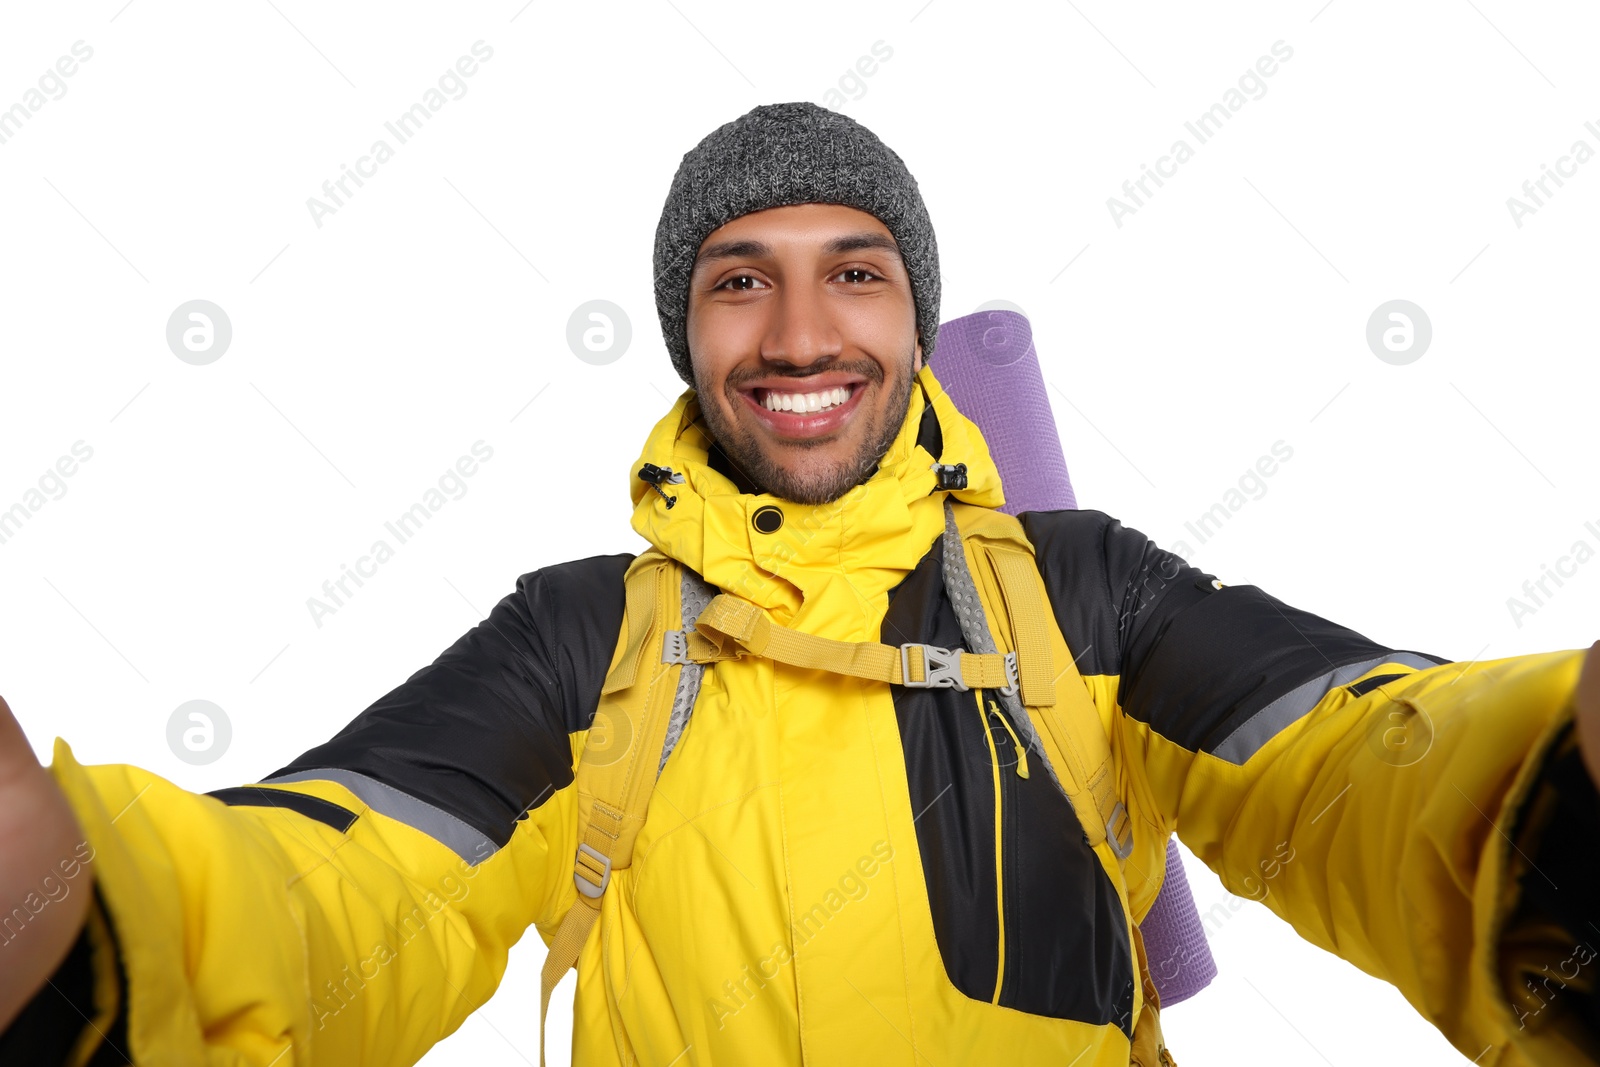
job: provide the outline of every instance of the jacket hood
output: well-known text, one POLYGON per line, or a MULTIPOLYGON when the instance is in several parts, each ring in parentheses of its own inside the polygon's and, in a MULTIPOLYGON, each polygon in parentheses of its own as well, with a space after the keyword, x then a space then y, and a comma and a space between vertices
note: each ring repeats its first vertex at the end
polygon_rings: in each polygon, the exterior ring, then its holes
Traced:
POLYGON ((776 622, 845 639, 877 639, 864 629, 882 619, 884 598, 918 563, 944 528, 943 500, 947 495, 966 503, 995 509, 1004 503, 1000 477, 979 428, 957 410, 929 366, 914 375, 906 417, 874 473, 835 501, 818 505, 799 504, 771 494, 743 492, 708 453, 712 439, 701 416, 696 390, 687 388, 655 427, 629 473, 634 529, 660 551, 699 573, 707 582, 766 607, 776 622), (662 495, 637 475, 645 462, 672 469, 684 482, 661 486, 676 502, 669 508, 662 495), (934 463, 966 464, 967 488, 949 491, 938 489, 934 463), (777 529, 765 533, 752 522, 762 508, 776 508, 783 519, 777 529))

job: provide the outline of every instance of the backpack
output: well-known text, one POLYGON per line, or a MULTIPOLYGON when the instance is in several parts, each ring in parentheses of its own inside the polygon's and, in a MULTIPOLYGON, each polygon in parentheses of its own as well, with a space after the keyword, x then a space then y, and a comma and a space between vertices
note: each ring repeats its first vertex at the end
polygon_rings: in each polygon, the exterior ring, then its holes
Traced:
MULTIPOLYGON (((1117 793, 1110 741, 1089 691, 1070 658, 1058 676, 1052 666, 1049 603, 1032 550, 1017 519, 998 511, 945 500, 944 584, 970 651, 913 643, 846 642, 810 635, 772 622, 756 604, 708 586, 696 573, 652 547, 636 557, 625 572, 625 622, 604 683, 592 728, 576 769, 579 838, 574 871, 577 899, 560 923, 541 974, 541 1065, 545 1017, 553 988, 576 961, 599 914, 600 902, 614 871, 627 868, 659 773, 688 722, 706 663, 747 655, 910 687, 947 687, 996 690, 1020 733, 1071 803, 1091 848, 1108 841, 1120 863, 1132 852, 1132 822, 1117 793), (1003 652, 996 648, 978 589, 980 584, 1006 616, 998 631, 1012 646, 1003 652), (1049 757, 1034 721, 1042 722, 1059 760, 1049 757)), ((1162 1040, 1157 1014, 1159 1000, 1136 922, 1134 944, 1147 1009, 1134 1026, 1133 1065, 1176 1067, 1162 1040)))

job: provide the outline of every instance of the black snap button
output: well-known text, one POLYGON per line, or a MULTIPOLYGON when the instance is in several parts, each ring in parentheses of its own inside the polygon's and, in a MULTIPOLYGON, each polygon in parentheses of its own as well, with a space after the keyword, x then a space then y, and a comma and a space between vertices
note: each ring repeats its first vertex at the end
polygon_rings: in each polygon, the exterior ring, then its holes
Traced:
POLYGON ((769 505, 758 508, 752 515, 752 524, 757 531, 766 534, 774 533, 782 526, 784 517, 782 511, 776 506, 769 505))

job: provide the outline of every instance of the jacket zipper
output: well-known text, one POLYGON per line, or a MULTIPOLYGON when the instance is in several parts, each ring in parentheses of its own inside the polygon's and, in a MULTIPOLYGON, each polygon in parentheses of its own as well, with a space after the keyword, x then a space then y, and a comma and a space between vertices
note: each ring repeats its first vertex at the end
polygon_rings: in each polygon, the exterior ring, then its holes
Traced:
POLYGON ((1003 789, 999 758, 990 722, 983 706, 983 690, 974 690, 978 711, 990 757, 994 796, 995 882, 997 918, 997 971, 991 1003, 998 1004, 1002 988, 1005 969, 1006 930, 1004 900, 1004 851, 1003 789))
POLYGON ((999 1005, 1004 990, 1007 956, 1014 959, 1017 925, 1014 920, 1009 922, 1006 890, 1008 869, 1014 871, 1017 845, 1015 829, 1009 825, 1008 809, 1014 809, 1018 779, 1030 777, 1026 754, 1013 727, 993 699, 988 701, 988 711, 983 710, 986 691, 978 690, 976 697, 990 756, 995 794, 995 860, 998 940, 996 981, 991 1003, 999 1005), (990 716, 1000 721, 1004 731, 1003 737, 1011 739, 1014 762, 1004 763, 990 716))

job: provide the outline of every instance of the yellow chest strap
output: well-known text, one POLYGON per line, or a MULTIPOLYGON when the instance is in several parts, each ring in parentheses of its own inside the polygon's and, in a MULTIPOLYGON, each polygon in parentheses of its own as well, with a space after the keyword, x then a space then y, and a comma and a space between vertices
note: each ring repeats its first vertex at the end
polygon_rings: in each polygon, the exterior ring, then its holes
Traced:
POLYGON ((918 643, 893 646, 876 642, 845 642, 805 633, 771 621, 758 605, 726 593, 716 596, 695 622, 695 630, 681 638, 669 633, 665 656, 668 662, 707 663, 753 655, 801 668, 819 670, 914 688, 996 689, 1015 694, 1019 685, 1016 653, 982 654, 918 643))

